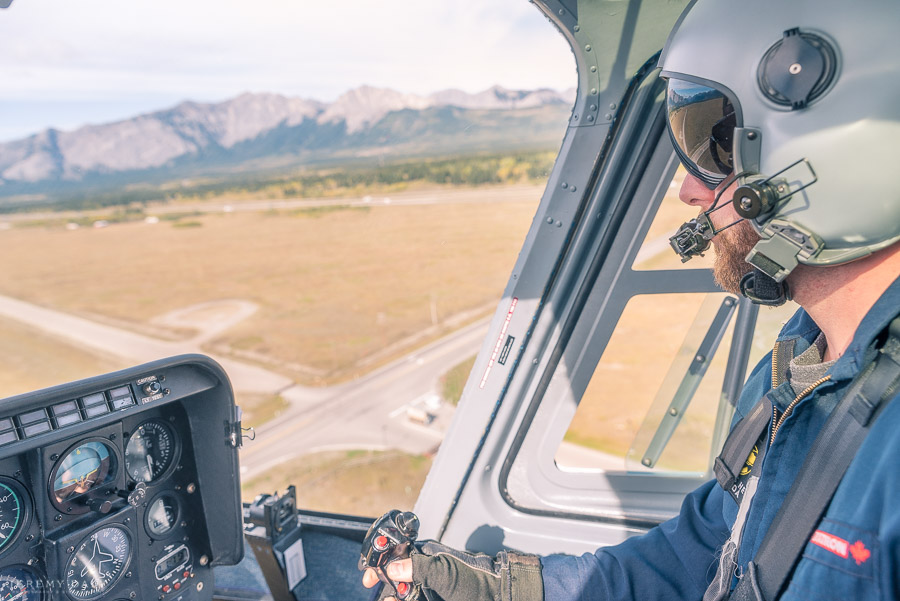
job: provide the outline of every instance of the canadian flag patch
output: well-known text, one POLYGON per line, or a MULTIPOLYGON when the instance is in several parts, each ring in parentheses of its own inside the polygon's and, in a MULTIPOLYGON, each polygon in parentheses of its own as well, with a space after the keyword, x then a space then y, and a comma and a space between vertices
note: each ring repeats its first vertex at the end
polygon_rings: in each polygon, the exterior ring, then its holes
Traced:
POLYGON ((856 541, 849 549, 852 556, 858 565, 860 565, 868 560, 872 553, 867 549, 862 541, 856 541))
POLYGON ((864 543, 858 540, 851 545, 848 541, 836 536, 821 530, 816 530, 811 537, 810 542, 845 559, 852 557, 855 562, 860 565, 866 562, 872 554, 866 547, 864 543))

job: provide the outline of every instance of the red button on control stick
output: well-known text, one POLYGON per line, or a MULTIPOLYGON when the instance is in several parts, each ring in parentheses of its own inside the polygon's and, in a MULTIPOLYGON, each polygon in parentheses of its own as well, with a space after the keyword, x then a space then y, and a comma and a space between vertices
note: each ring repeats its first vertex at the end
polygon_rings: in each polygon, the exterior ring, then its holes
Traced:
POLYGON ((389 543, 389 541, 387 537, 383 535, 380 535, 374 539, 373 544, 376 550, 380 551, 386 549, 389 543))
POLYGON ((409 584, 405 582, 398 582, 396 588, 397 588, 397 592, 400 597, 404 597, 408 594, 409 590, 409 584))

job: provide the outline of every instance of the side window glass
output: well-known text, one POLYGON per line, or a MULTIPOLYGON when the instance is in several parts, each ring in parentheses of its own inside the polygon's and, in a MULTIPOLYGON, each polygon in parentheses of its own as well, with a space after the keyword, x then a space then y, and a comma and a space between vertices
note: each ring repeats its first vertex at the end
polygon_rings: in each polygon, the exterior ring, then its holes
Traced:
MULTIPOLYGON (((560 468, 594 468, 608 471, 647 470, 643 464, 655 435, 677 394, 690 394, 689 371, 694 364, 701 342, 712 324, 718 308, 728 295, 722 294, 669 294, 636 296, 630 300, 596 368, 555 458, 560 468)), ((711 437, 716 418, 732 328, 730 324, 727 332, 693 395, 686 399, 690 401, 673 434, 659 456, 650 461, 658 471, 705 472, 708 460, 711 437)))
MULTIPOLYGON (((727 428, 733 409, 721 393, 735 324, 735 313, 722 317, 723 302, 735 303, 736 297, 723 292, 710 294, 682 293, 636 295, 629 300, 596 367, 553 459, 558 468, 566 471, 590 470, 698 474, 707 473, 722 441, 720 429, 727 428), (709 336, 722 335, 717 345, 710 346, 709 336)), ((680 225, 698 214, 699 210, 678 201, 678 194, 685 172, 679 167, 632 266, 635 271, 712 268, 714 250, 685 264, 669 247, 669 237, 680 225)), ((750 358, 750 367, 766 354, 782 325, 798 307, 790 303, 777 309, 762 308, 757 319, 750 358)))

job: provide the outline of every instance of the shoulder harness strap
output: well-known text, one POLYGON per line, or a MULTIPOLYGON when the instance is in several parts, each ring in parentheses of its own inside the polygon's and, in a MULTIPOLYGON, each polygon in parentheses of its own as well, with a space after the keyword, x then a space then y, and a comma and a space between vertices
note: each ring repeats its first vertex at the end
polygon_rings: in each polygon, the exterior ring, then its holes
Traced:
POLYGON ((714 473, 719 484, 726 492, 731 492, 753 448, 757 444, 767 427, 772 415, 772 403, 766 395, 754 406, 750 413, 739 421, 727 438, 720 454, 716 459, 713 467, 714 473))
MULTIPOLYGON (((739 421, 730 432, 719 455, 715 460, 713 467, 714 474, 721 487, 739 501, 735 487, 755 446, 759 444, 773 413, 773 404, 767 394, 751 409, 750 413, 739 421)), ((786 380, 787 373, 797 339, 777 341, 772 354, 772 388, 774 389, 786 380)), ((759 448, 757 452, 764 452, 764 448, 759 448)), ((761 456, 756 461, 761 463, 761 456)))

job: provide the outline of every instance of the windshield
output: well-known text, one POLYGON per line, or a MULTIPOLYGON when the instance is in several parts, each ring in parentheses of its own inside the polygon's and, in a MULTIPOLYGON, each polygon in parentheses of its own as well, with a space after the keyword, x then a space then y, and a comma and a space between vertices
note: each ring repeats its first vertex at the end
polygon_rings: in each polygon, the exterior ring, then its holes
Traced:
POLYGON ((158 2, 152 8, 112 1, 77 6, 65 1, 17 1, 0 13, 0 107, 0 349, 0 391, 7 396, 181 353, 207 353, 225 366, 243 412, 243 426, 255 429, 256 441, 246 441, 241 456, 244 499, 296 483, 303 508, 366 515, 413 504, 440 441, 543 190, 570 112, 576 76, 564 41, 529 3, 497 0, 466 9, 407 1, 388 10, 361 0, 335 7, 278 2, 243 4, 158 2))

